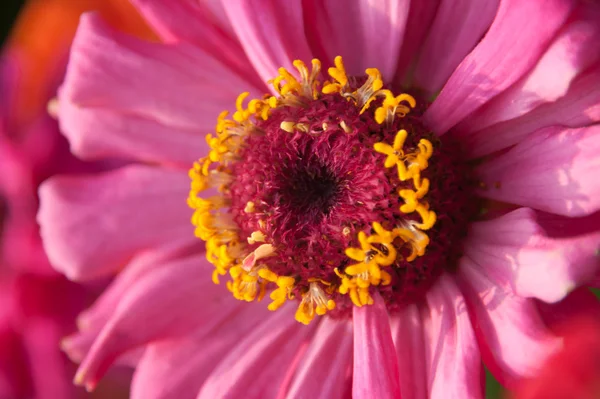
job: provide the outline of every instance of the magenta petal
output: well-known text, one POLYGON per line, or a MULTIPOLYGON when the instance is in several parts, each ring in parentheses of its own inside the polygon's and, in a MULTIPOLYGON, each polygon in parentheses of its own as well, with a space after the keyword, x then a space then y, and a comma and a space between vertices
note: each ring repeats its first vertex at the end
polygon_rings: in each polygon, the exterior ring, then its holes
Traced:
MULTIPOLYGON (((99 331, 105 324, 113 314, 114 310, 122 299, 136 282, 150 272, 158 268, 164 267, 171 261, 180 257, 184 257, 193 254, 194 249, 196 253, 202 252, 197 245, 198 240, 195 236, 190 235, 179 242, 175 241, 171 243, 136 254, 134 258, 123 268, 110 284, 102 293, 92 306, 80 314, 77 319, 77 323, 79 328, 86 331, 92 329, 99 331)), ((205 279, 211 278, 211 272, 210 268, 203 269, 206 274, 205 279)))
POLYGON ((398 62, 398 68, 394 80, 399 85, 410 85, 404 81, 407 77, 407 73, 412 67, 416 57, 420 50, 436 14, 440 0, 423 1, 412 0, 410 2, 409 13, 404 33, 404 36, 398 62))
POLYGON ((351 323, 341 320, 334 320, 327 318, 321 321, 313 339, 302 359, 286 397, 290 399, 295 398, 319 398, 324 399, 343 398, 347 393, 344 388, 346 376, 351 368, 353 351, 352 343, 353 339, 352 327, 351 323))
POLYGON ((541 128, 557 125, 572 127, 580 127, 590 125, 600 121, 600 62, 576 78, 575 78, 569 87, 567 93, 556 101, 541 105, 521 117, 499 123, 465 137, 461 138, 471 157, 483 156, 511 146, 521 141, 531 133, 541 128))
POLYGON ((305 35, 303 17, 303 8, 301 0, 286 0, 284 3, 272 0, 221 0, 240 42, 252 64, 264 82, 277 76, 279 67, 284 67, 295 72, 292 63, 296 58, 310 63, 312 55, 307 43, 305 35))
POLYGON ((294 305, 281 308, 270 318, 262 321, 256 328, 245 330, 246 334, 238 343, 216 366, 199 393, 198 399, 227 398, 236 398, 241 397, 249 399, 271 398, 281 395, 285 390, 286 376, 293 371, 294 361, 299 353, 305 350, 315 330, 316 322, 306 327, 295 320, 293 314, 295 310, 294 305))
POLYGON ((483 392, 481 382, 481 360, 474 333, 462 295, 452 278, 448 275, 442 275, 439 280, 430 290, 427 294, 427 301, 428 309, 422 310, 422 318, 425 334, 425 353, 428 391, 431 398, 483 398, 483 392))
POLYGON ((390 318, 393 338, 396 349, 399 372, 399 381, 403 398, 420 399, 428 399, 428 394, 427 373, 428 363, 425 357, 426 352, 425 347, 425 333, 419 305, 411 304, 405 307, 398 313, 393 314, 390 318))
POLYGON ((390 327, 389 317, 384 301, 376 291, 373 297, 375 304, 361 307, 353 306, 354 340, 353 396, 353 398, 400 398, 400 389, 398 377, 398 364, 390 327))
POLYGON ((59 176, 45 182, 40 188, 41 206, 38 216, 45 248, 53 266, 73 280, 87 280, 112 273, 119 269, 138 251, 194 235, 189 222, 190 213, 184 204, 189 190, 189 180, 185 173, 147 166, 134 165, 92 176, 59 176))
POLYGON ((547 326, 556 334, 563 334, 566 326, 569 326, 573 319, 581 318, 593 318, 600 321, 600 302, 596 296, 586 287, 580 287, 571 293, 559 302, 551 304, 539 301, 536 304, 542 318, 547 326))
MULTIPOLYGON (((226 109, 233 109, 237 95, 242 91, 253 88, 238 75, 198 48, 186 44, 169 45, 147 43, 112 30, 96 14, 87 14, 83 16, 74 41, 65 81, 59 93, 59 122, 75 153, 83 158, 95 158, 107 156, 120 156, 154 162, 171 162, 185 164, 202 154, 206 146, 200 134, 214 129, 217 114, 226 109)), ((262 90, 254 92, 262 96, 262 90)))
POLYGON ((495 275, 499 278, 510 283, 516 294, 525 297, 534 297, 547 302, 555 302, 560 300, 577 286, 592 279, 600 268, 596 253, 600 245, 600 215, 581 219, 573 219, 539 213, 527 208, 521 208, 495 219, 473 223, 468 241, 465 246, 465 253, 487 273, 495 275), (593 226, 594 231, 576 231, 584 225, 593 226), (556 235, 566 230, 570 233, 564 236, 556 235))
POLYGON ((33 377, 33 388, 36 393, 35 399, 45 399, 68 398, 73 397, 75 393, 64 365, 64 358, 59 349, 58 344, 61 333, 58 327, 52 320, 48 319, 39 318, 28 320, 23 329, 23 337, 28 354, 28 358, 30 366, 30 372, 33 377))
POLYGON ((498 94, 515 82, 534 65, 546 49, 549 42, 566 20, 574 1, 558 0, 538 1, 502 0, 497 15, 485 37, 461 63, 449 79, 439 95, 423 116, 427 124, 436 134, 443 134, 490 99, 498 94))
POLYGON ((516 296, 506 281, 502 281, 495 276, 487 274, 484 267, 475 263, 466 256, 461 259, 459 270, 459 279, 472 320, 484 363, 496 378, 510 389, 517 379, 534 375, 548 356, 561 347, 561 340, 551 334, 541 319, 533 299, 516 296))
POLYGON ((590 127, 575 129, 568 129, 561 127, 552 127, 540 130, 530 135, 523 141, 510 150, 482 164, 477 170, 482 182, 486 184, 487 188, 479 190, 479 194, 484 197, 568 216, 585 216, 600 209, 600 181, 597 174, 600 167, 600 126, 596 125, 590 127))
MULTIPOLYGON (((229 65, 237 73, 246 78, 258 87, 262 87, 262 83, 254 71, 247 66, 249 62, 234 34, 232 26, 225 13, 224 6, 218 1, 178 0, 130 0, 163 40, 168 43, 175 43, 184 42, 191 43, 199 47, 224 64, 229 65)), ((244 90, 240 87, 240 92, 244 90)))
POLYGON ((255 329, 260 323, 269 323, 274 313, 269 312, 264 305, 259 303, 245 304, 240 303, 235 312, 230 315, 224 322, 207 331, 203 327, 182 337, 158 342, 149 345, 145 352, 136 369, 132 383, 131 399, 148 399, 195 398, 207 378, 212 372, 220 360, 233 350, 250 330, 255 329))
POLYGON ((416 67, 413 84, 431 94, 435 93, 440 90, 448 78, 467 54, 471 51, 489 27, 495 17, 500 0, 493 0, 479 1, 467 0, 465 1, 442 1, 431 26, 426 40, 421 48, 421 55, 416 67))
MULTIPOLYGON (((556 101, 567 94, 574 80, 578 76, 600 58, 600 47, 596 44, 600 42, 600 7, 595 3, 585 3, 572 18, 573 21, 565 26, 533 69, 521 80, 500 94, 458 126, 455 132, 461 136, 478 131, 494 124, 519 117, 531 111, 540 105, 556 101)), ((504 134, 511 135, 510 129, 504 134)), ((506 146, 511 145, 515 142, 509 142, 506 146)))
POLYGON ((386 80, 391 80, 396 70, 410 4, 410 0, 383 0, 376 3, 359 0, 311 0, 304 3, 306 18, 311 23, 306 25, 306 35, 317 57, 326 65, 332 64, 335 57, 339 55, 343 57, 344 62, 347 72, 351 75, 363 75, 367 68, 378 68, 386 80))
POLYGON ((156 340, 174 337, 188 333, 201 324, 208 328, 221 321, 238 305, 223 288, 213 284, 207 273, 208 264, 203 255, 173 261, 148 273, 133 284, 121 300, 99 335, 80 367, 75 378, 76 383, 92 388, 119 355, 156 340))

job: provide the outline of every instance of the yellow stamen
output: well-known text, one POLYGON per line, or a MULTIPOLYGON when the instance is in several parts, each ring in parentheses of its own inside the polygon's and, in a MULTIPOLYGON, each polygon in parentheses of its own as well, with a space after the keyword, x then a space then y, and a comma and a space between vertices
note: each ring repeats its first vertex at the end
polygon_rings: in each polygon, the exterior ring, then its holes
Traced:
POLYGON ((412 108, 416 107, 416 100, 410 95, 403 93, 395 97, 390 90, 381 90, 385 98, 382 104, 375 112, 375 119, 377 123, 381 124, 385 121, 391 124, 396 114, 403 118, 412 108), (402 104, 402 102, 406 102, 409 106, 402 104))
POLYGON ((341 56, 337 56, 334 60, 335 67, 328 68, 328 74, 338 83, 329 83, 325 84, 322 90, 325 94, 340 92, 346 87, 348 83, 348 79, 346 73, 345 67, 341 56))
POLYGON ((247 201, 245 208, 244 207, 244 212, 249 213, 253 213, 255 210, 255 204, 253 202, 249 201, 248 203, 247 201))
POLYGON ((247 238, 248 243, 251 245, 256 243, 257 242, 264 242, 266 237, 265 234, 260 231, 255 231, 251 233, 250 237, 247 238))
POLYGON ((294 132, 294 127, 295 123, 291 121, 283 121, 282 123, 281 121, 280 128, 283 130, 287 132, 292 133, 294 132))
POLYGON ((266 268, 259 271, 259 276, 268 281, 276 284, 277 288, 270 294, 270 298, 274 301, 268 305, 268 309, 272 311, 276 310, 284 304, 287 300, 295 298, 292 292, 296 280, 292 277, 286 276, 279 276, 266 268))
POLYGON ((243 300, 249 302, 256 300, 260 301, 265 295, 267 282, 259 276, 260 269, 255 269, 248 271, 244 270, 241 266, 233 266, 229 271, 232 278, 227 284, 228 289, 231 291, 236 299, 243 300))
POLYGON ((345 121, 341 121, 339 125, 344 131, 344 132, 348 133, 352 132, 352 129, 347 125, 345 121))
POLYGON ((242 268, 247 271, 251 270, 254 266, 258 260, 268 257, 273 256, 275 252, 275 247, 270 244, 262 244, 252 252, 244 258, 242 264, 242 268))
POLYGON ((328 298, 323 290, 317 282, 310 283, 308 291, 302 295, 302 300, 296 312, 295 316, 296 320, 306 325, 310 323, 316 315, 324 315, 329 310, 333 310, 335 307, 335 303, 332 299, 328 298))

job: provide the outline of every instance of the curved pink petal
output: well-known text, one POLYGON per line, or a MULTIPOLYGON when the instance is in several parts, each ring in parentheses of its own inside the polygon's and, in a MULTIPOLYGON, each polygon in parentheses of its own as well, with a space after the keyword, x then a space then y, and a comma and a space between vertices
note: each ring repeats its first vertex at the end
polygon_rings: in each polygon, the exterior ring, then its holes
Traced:
POLYGON ((351 395, 355 398, 395 398, 400 397, 400 389, 398 377, 398 363, 390 329, 390 322, 385 303, 377 292, 373 297, 374 305, 359 307, 353 307, 354 345, 353 390, 351 395))
POLYGON ((279 309, 267 322, 260 323, 256 328, 247 330, 245 335, 238 343, 216 366, 199 393, 198 399, 229 397, 233 398, 242 397, 250 399, 255 398, 275 397, 285 391, 284 384, 296 357, 305 350, 314 332, 316 323, 306 326, 299 323, 295 320, 293 314, 295 310, 293 305, 279 309))
POLYGON ((208 331, 203 327, 180 338, 162 341, 150 344, 137 366, 132 383, 131 394, 132 399, 148 399, 195 398, 205 381, 221 359, 234 349, 246 335, 260 324, 269 323, 274 313, 268 311, 262 303, 244 304, 239 306, 225 321, 208 331))
POLYGON ((185 204, 189 189, 189 180, 184 172, 139 165, 132 165, 113 171, 91 176, 61 176, 50 179, 40 186, 41 205, 38 217, 46 251, 54 267, 73 280, 87 280, 113 273, 125 264, 136 252, 193 235, 193 230, 189 222, 190 213, 185 204))
POLYGON ((481 381, 481 360, 474 333, 462 295, 453 279, 444 273, 426 295, 427 308, 420 311, 424 330, 424 335, 427 382, 429 397, 434 398, 448 397, 453 398, 483 398, 483 391, 481 381))
POLYGON ((312 55, 306 39, 303 20, 303 8, 301 0, 290 0, 283 2, 271 0, 221 0, 235 32, 250 61, 261 78, 264 82, 277 76, 279 67, 284 67, 295 72, 292 63, 296 58, 310 63, 312 55))
POLYGON ((119 355, 156 340, 174 337, 186 334, 200 325, 208 329, 223 320, 239 305, 223 288, 212 283, 206 269, 210 267, 202 254, 184 259, 173 261, 148 273, 133 284, 121 300, 94 343, 75 376, 75 382, 91 390, 119 355))
POLYGON ((421 54, 415 70, 414 85, 424 90, 430 95, 440 90, 452 73, 464 58, 474 47, 492 23, 498 9, 499 0, 482 1, 464 0, 457 1, 451 0, 441 2, 426 39, 421 49, 421 54))
MULTIPOLYGON (((229 66, 237 73, 245 77, 258 87, 264 86, 253 69, 248 67, 249 62, 233 32, 233 28, 225 13, 224 5, 214 0, 131 0, 134 5, 154 29, 163 41, 170 43, 188 42, 201 48, 216 59, 229 66)), ((245 91, 240 87, 240 92, 245 91)))
POLYGON ((259 95, 263 93, 254 89, 240 77, 206 53, 194 46, 182 44, 170 45, 147 43, 112 30, 96 14, 85 14, 81 20, 73 45, 65 81, 60 91, 58 112, 61 129, 70 141, 72 150, 84 159, 111 155, 158 162, 170 161, 181 164, 202 156, 207 148, 201 135, 214 130, 218 114, 225 109, 233 109, 237 95, 247 90, 259 95))
POLYGON ((433 0, 427 1, 411 0, 410 2, 408 18, 406 22, 402 44, 398 61, 398 68, 396 71, 394 81, 399 85, 410 86, 409 82, 406 82, 407 78, 407 71, 411 71, 411 68, 416 61, 416 56, 419 52, 421 48, 436 14, 439 4, 442 0, 433 0))
POLYGON ((316 399, 343 398, 348 393, 344 391, 345 380, 352 364, 353 348, 352 344, 353 336, 351 323, 343 320, 334 320, 327 318, 321 321, 315 335, 302 359, 286 397, 290 399, 303 397, 316 399))
POLYGON ((533 208, 571 217, 588 215, 600 209, 600 182, 597 175, 600 165, 600 124, 589 127, 574 129, 568 129, 561 127, 550 127, 537 131, 508 151, 480 165, 477 170, 479 178, 486 185, 478 192, 483 197, 533 208))
POLYGON ((555 101, 541 105, 520 117, 496 124, 480 131, 460 138, 471 158, 490 154, 494 152, 511 146, 521 141, 531 133, 541 128, 557 125, 572 127, 580 127, 590 125, 600 121, 600 62, 575 78, 570 85, 566 94, 555 101))
POLYGON ((401 389, 402 397, 414 399, 428 399, 428 386, 427 375, 428 363, 425 357, 425 333, 419 305, 415 304, 410 304, 400 311, 390 316, 391 328, 397 355, 399 374, 399 381, 401 389))
POLYGON ((351 75, 363 75, 366 68, 378 68, 387 82, 392 79, 397 68, 398 58, 403 39, 407 19, 409 12, 410 0, 385 0, 381 1, 345 0, 312 0, 304 2, 304 8, 306 24, 306 36, 316 56, 322 60, 324 68, 331 65, 335 56, 342 55, 347 72, 351 75))
POLYGON ((596 44, 600 42, 600 7, 594 3, 584 3, 571 19, 573 20, 563 28, 534 68, 522 79, 497 96, 470 117, 457 126, 456 131, 457 135, 464 135, 475 132, 497 123, 522 116, 540 105, 558 100, 567 94, 575 78, 600 58, 600 47, 596 44))
POLYGON ((557 302, 579 285, 590 280, 600 269, 596 253, 600 246, 600 214, 585 218, 572 219, 549 214, 538 213, 528 208, 521 208, 492 220, 473 223, 464 251, 476 263, 481 266, 486 273, 495 275, 509 283, 517 295, 524 297, 534 297, 547 302, 557 302), (567 230, 569 234, 561 234, 567 230))
POLYGON ((516 296, 506 281, 501 281, 496 276, 486 273, 484 266, 475 263, 466 256, 461 259, 459 270, 459 278, 461 290, 464 294, 484 363, 498 381, 510 389, 514 384, 515 380, 535 374, 547 357, 560 347, 561 341, 550 333, 541 319, 534 300, 516 296))
POLYGON ((71 151, 82 159, 91 160, 117 158, 138 160, 143 162, 168 164, 187 170, 194 161, 208 153, 209 149, 199 130, 174 128, 145 117, 98 108, 83 107, 65 100, 60 106, 60 119, 64 134, 69 138, 71 151))
MULTIPOLYGON (((95 330, 99 331, 111 317, 119 303, 134 283, 157 268, 165 267, 169 261, 194 254, 202 253, 201 245, 196 237, 191 235, 178 241, 174 240, 170 243, 144 251, 135 255, 129 263, 122 269, 91 307, 80 313, 77 319, 77 325, 81 331, 95 330)), ((205 268, 206 279, 211 278, 211 268, 205 268)))
POLYGON ((570 0, 549 0, 542 3, 535 0, 502 0, 495 19, 486 35, 470 54, 464 59, 451 76, 439 95, 424 115, 425 122, 436 134, 443 134, 478 108, 514 83, 536 63, 546 49, 549 42, 566 20, 574 2, 570 0))

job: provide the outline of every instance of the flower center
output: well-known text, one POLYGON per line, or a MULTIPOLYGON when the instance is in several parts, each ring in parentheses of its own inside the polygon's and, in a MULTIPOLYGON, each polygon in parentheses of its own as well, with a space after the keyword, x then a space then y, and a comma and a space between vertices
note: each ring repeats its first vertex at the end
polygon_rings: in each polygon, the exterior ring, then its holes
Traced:
POLYGON ((352 307, 373 304, 372 294, 377 290, 392 310, 421 295, 460 252, 459 242, 472 210, 469 182, 456 148, 432 135, 419 121, 424 108, 409 94, 395 95, 384 86, 378 69, 366 69, 366 80, 347 76, 340 56, 329 71, 332 81, 320 81, 320 62, 313 59, 311 71, 300 60, 294 63, 300 75, 299 80, 283 67, 271 82, 279 95, 252 100, 244 107, 246 92, 238 98, 233 119, 227 119, 226 111, 219 116, 215 135, 206 136, 211 152, 196 163, 190 172, 192 187, 188 203, 195 210, 192 220, 198 237, 206 241, 207 258, 215 267, 212 280, 218 284, 220 276, 230 275, 227 286, 235 298, 248 301, 260 300, 270 291, 269 309, 274 310, 289 300, 299 300, 296 320, 308 324, 316 315, 347 316, 352 307), (219 194, 204 198, 199 193, 215 187, 219 194))

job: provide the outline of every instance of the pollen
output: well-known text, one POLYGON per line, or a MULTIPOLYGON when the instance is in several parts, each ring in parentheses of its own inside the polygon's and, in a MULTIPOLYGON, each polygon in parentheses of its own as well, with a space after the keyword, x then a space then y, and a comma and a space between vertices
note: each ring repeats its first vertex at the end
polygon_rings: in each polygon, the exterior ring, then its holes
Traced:
POLYGON ((439 154, 435 137, 426 131, 413 115, 418 104, 414 97, 406 93, 394 94, 377 68, 367 68, 363 77, 348 76, 342 57, 336 57, 325 78, 320 60, 314 60, 308 65, 298 60, 293 63, 295 70, 281 68, 270 82, 276 94, 251 99, 248 92, 241 93, 235 102, 235 112, 230 116, 227 110, 218 115, 215 131, 205 137, 210 151, 190 168, 191 187, 187 203, 193 210, 192 220, 196 236, 206 242, 206 258, 214 267, 213 280, 217 285, 223 277, 234 298, 244 301, 259 301, 269 295, 268 309, 274 311, 291 302, 296 306, 296 320, 307 325, 318 316, 344 317, 354 307, 372 305, 374 292, 379 291, 389 304, 402 303, 408 295, 435 278, 438 269, 429 266, 428 256, 441 256, 448 246, 445 231, 453 227, 438 220, 438 205, 448 198, 442 191, 445 181, 435 178, 439 170, 448 170, 439 154))

